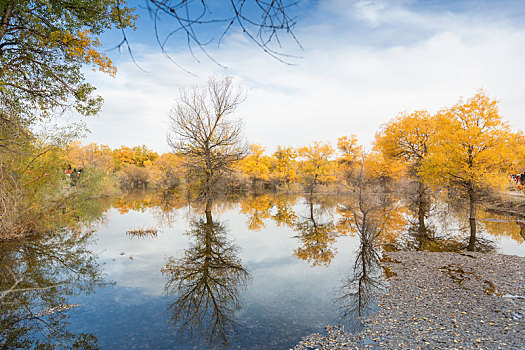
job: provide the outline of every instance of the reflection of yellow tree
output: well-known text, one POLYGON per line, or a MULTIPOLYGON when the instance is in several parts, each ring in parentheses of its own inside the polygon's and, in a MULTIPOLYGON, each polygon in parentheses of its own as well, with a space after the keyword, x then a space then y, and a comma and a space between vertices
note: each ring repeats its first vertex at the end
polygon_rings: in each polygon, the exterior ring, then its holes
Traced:
POLYGON ((228 240, 226 226, 222 223, 213 221, 211 211, 211 201, 207 201, 205 218, 193 221, 187 234, 195 240, 185 252, 182 258, 170 257, 168 262, 162 270, 167 279, 165 289, 167 294, 177 298, 169 307, 172 322, 182 334, 187 333, 192 336, 196 333, 201 333, 211 343, 217 340, 227 343, 230 331, 235 329, 235 310, 240 308, 239 293, 240 289, 244 288, 250 279, 250 274, 246 271, 237 255, 238 248, 228 240))
POLYGON ((274 215, 272 215, 272 219, 276 222, 278 226, 285 226, 292 227, 296 224, 297 216, 292 208, 295 203, 295 197, 287 196, 279 196, 274 199, 274 204, 276 211, 274 215))
POLYGON ((380 192, 381 188, 373 182, 366 182, 362 168, 358 178, 358 185, 346 205, 339 208, 339 212, 343 214, 341 225, 348 225, 348 231, 357 235, 361 241, 357 253, 352 276, 343 281, 337 300, 344 317, 353 316, 356 312, 360 317, 366 315, 372 310, 371 302, 382 288, 381 275, 379 268, 379 255, 376 246, 382 243, 392 242, 404 228, 406 224, 404 217, 404 208, 399 205, 399 201, 390 193, 380 192))
POLYGON ((155 192, 147 191, 132 191, 125 194, 125 195, 117 199, 113 203, 113 207, 117 209, 120 214, 125 214, 131 210, 140 212, 144 212, 151 207, 159 210, 163 213, 169 213, 176 209, 182 208, 187 202, 183 195, 176 193, 171 193, 159 194, 155 192))
POLYGON ((352 275, 344 280, 339 290, 339 294, 336 301, 341 311, 343 318, 353 319, 356 312, 359 317, 368 316, 373 310, 372 302, 377 296, 384 286, 381 279, 381 273, 379 269, 379 254, 376 246, 378 237, 377 232, 366 228, 366 225, 363 224, 358 227, 363 228, 358 234, 360 241, 360 245, 356 255, 356 259, 354 263, 354 269, 352 275))
POLYGON ((253 231, 256 231, 264 228, 264 220, 268 219, 271 215, 271 211, 273 204, 269 195, 261 195, 241 199, 240 203, 241 207, 240 212, 243 214, 248 216, 248 220, 247 224, 249 229, 253 231))
POLYGON ((154 206, 155 199, 154 201, 155 194, 151 192, 128 192, 126 195, 116 200, 113 204, 114 208, 118 209, 119 213, 122 214, 128 213, 131 210, 141 212, 145 212, 149 208, 154 206))
POLYGON ((396 198, 391 193, 385 192, 381 192, 379 187, 368 183, 369 187, 363 188, 356 193, 348 197, 343 205, 339 206, 337 210, 340 217, 336 225, 338 232, 345 235, 355 235, 364 230, 371 229, 380 233, 377 239, 378 242, 387 243, 393 243, 405 229, 408 222, 406 218, 407 212, 407 208, 396 198), (369 228, 363 227, 364 224, 369 228))
POLYGON ((332 247, 336 240, 337 234, 332 218, 328 220, 323 220, 322 216, 319 210, 314 210, 314 203, 310 200, 309 207, 309 214, 308 216, 297 219, 294 229, 300 234, 297 237, 302 245, 294 250, 294 256, 300 259, 307 261, 313 266, 323 265, 328 266, 337 253, 337 249, 332 247))
POLYGON ((479 218, 486 232, 493 236, 498 237, 507 237, 512 239, 519 244, 523 244, 525 239, 525 227, 521 221, 514 219, 504 215, 498 215, 484 211, 479 211, 479 218))

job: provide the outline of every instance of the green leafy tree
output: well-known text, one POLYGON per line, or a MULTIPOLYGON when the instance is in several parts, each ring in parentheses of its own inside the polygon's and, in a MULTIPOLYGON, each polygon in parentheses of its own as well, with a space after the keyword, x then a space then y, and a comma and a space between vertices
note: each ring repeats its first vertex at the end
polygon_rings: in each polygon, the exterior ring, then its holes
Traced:
POLYGON ((98 36, 108 29, 131 27, 135 18, 131 9, 123 6, 123 2, 116 0, 78 0, 74 1, 10 0, 1 2, 0 9, 1 24, 0 29, 0 101, 3 111, 28 116, 35 116, 35 111, 39 111, 40 116, 57 109, 75 108, 79 113, 87 115, 96 113, 100 109, 101 97, 91 95, 95 88, 86 82, 81 70, 82 66, 87 64, 103 72, 114 75, 116 70, 109 58, 100 52, 100 43, 98 36))

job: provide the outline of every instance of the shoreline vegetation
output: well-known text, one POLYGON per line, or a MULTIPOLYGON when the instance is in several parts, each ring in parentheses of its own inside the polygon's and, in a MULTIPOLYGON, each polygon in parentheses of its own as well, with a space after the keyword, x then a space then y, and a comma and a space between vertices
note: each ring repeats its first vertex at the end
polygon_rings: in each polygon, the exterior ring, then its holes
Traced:
POLYGON ((418 213, 421 230, 425 230, 425 216, 437 198, 467 209, 464 216, 469 220, 468 250, 475 251, 480 209, 502 210, 521 216, 521 196, 525 197, 519 175, 525 171, 525 137, 521 131, 516 132, 499 116, 498 103, 481 90, 471 97, 433 115, 423 110, 400 114, 378 130, 371 151, 365 152, 355 135, 339 137, 336 147, 327 142, 317 142, 301 147, 278 146, 272 154, 267 154, 265 147, 259 144, 247 145, 242 135, 241 121, 233 118, 234 112, 243 99, 243 92, 234 86, 231 78, 220 79, 212 77, 206 86, 182 89, 170 116, 171 125, 168 139, 173 152, 159 154, 145 146, 111 148, 105 145, 92 144, 84 145, 75 140, 78 133, 60 134, 45 140, 21 127, 28 135, 18 140, 15 148, 2 149, 0 189, 2 193, 0 208, 0 239, 42 234, 60 226, 74 225, 80 214, 74 211, 89 199, 139 189, 152 189, 165 196, 177 192, 188 198, 205 201, 210 197, 225 195, 256 194, 268 192, 305 193, 312 198, 317 193, 403 193, 411 200, 410 209, 418 213), (509 191, 518 195, 514 197, 508 196, 509 191))

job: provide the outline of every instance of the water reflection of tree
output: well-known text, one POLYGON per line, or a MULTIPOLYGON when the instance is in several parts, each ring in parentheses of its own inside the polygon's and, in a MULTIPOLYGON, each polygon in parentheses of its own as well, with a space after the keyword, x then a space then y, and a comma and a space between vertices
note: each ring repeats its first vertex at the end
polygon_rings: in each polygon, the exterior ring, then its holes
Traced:
POLYGON ((227 228, 224 223, 213 221, 211 210, 212 205, 211 200, 207 200, 204 218, 193 220, 187 233, 194 240, 181 258, 170 257, 168 262, 162 270, 167 279, 165 289, 167 294, 175 296, 175 300, 169 307, 172 324, 178 328, 181 334, 188 334, 192 337, 197 333, 205 337, 210 344, 218 340, 228 344, 230 334, 235 330, 235 312, 240 306, 239 293, 247 284, 251 277, 242 264, 237 255, 239 249, 227 238, 227 228))
POLYGON ((260 195, 241 198, 240 203, 240 212, 248 217, 247 224, 249 229, 255 231, 259 230, 265 227, 265 220, 270 219, 274 220, 278 226, 283 226, 294 227, 297 217, 294 211, 293 206, 296 200, 296 196, 286 195, 275 195, 263 194, 265 195, 260 195))
POLYGON ((356 253, 356 257, 351 275, 342 282, 336 301, 340 308, 343 318, 354 319, 354 315, 361 317, 369 314, 373 309, 373 302, 384 287, 379 263, 380 257, 378 250, 380 244, 389 244, 396 239, 406 226, 405 209, 400 202, 392 193, 383 191, 383 187, 372 181, 367 181, 363 173, 361 173, 355 186, 353 193, 344 205, 340 206, 339 211, 342 215, 339 226, 348 225, 347 232, 356 233, 360 240, 360 244, 356 253))
POLYGON ((424 185, 421 181, 413 181, 408 183, 404 191, 407 207, 411 215, 409 222, 408 233, 413 239, 413 248, 417 250, 427 250, 428 248, 435 239, 435 226, 427 222, 431 213, 431 209, 434 198, 430 192, 430 189, 424 185))
POLYGON ((278 226, 284 226, 293 227, 295 224, 298 217, 295 213, 293 207, 296 201, 296 197, 291 196, 287 195, 276 196, 274 205, 276 210, 272 217, 272 218, 278 226))
POLYGON ((246 197, 241 199, 240 206, 240 212, 248 217, 247 223, 249 230, 257 231, 265 227, 264 220, 265 220, 270 218, 273 205, 272 201, 269 195, 265 194, 266 195, 261 195, 246 197))
POLYGON ((336 248, 332 246, 336 242, 337 234, 336 227, 332 216, 330 215, 326 206, 314 204, 314 198, 310 197, 308 201, 308 215, 304 216, 299 216, 295 221, 293 228, 299 234, 295 237, 299 239, 301 246, 294 250, 294 255, 298 258, 309 262, 312 266, 325 265, 329 265, 337 252, 336 248))
POLYGON ((76 305, 68 305, 68 298, 74 295, 92 292, 94 288, 105 284, 101 276, 101 270, 94 255, 87 247, 91 234, 68 231, 62 231, 40 238, 36 238, 20 242, 0 242, 0 348, 23 348, 94 349, 99 348, 97 338, 92 334, 72 332, 68 330, 68 310, 76 305))
POLYGON ((501 222, 491 222, 492 218, 496 218, 496 221, 503 221, 498 219, 495 215, 482 211, 478 213, 479 222, 478 227, 479 235, 466 241, 464 238, 470 229, 470 224, 466 213, 470 210, 463 201, 446 201, 442 199, 435 202, 435 206, 432 210, 432 215, 429 216, 429 221, 436 227, 436 231, 432 232, 425 237, 418 236, 418 226, 413 223, 409 230, 412 235, 412 241, 409 241, 408 248, 433 251, 462 251, 472 244, 475 251, 481 251, 485 252, 494 251, 495 248, 493 240, 487 236, 483 237, 482 233, 487 233, 494 236, 504 236, 513 234, 512 225, 506 225, 501 222))
POLYGON ((377 231, 366 223, 366 217, 364 217, 362 222, 359 227, 363 229, 359 233, 360 245, 357 251, 353 274, 343 281, 336 301, 340 308, 341 312, 343 318, 348 319, 357 314, 360 317, 367 316, 373 309, 373 301, 384 287, 379 266, 379 261, 380 257, 376 247, 378 235, 377 231))

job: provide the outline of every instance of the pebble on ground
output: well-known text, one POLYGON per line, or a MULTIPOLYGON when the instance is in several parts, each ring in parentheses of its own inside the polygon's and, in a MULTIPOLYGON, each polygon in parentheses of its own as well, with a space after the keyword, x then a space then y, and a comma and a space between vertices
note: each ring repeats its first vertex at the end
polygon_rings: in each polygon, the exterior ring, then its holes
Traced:
POLYGON ((380 310, 363 321, 364 330, 356 334, 348 334, 338 327, 326 327, 326 334, 312 334, 303 338, 301 342, 295 346, 294 350, 317 349, 474 349, 525 349, 525 258, 503 254, 469 253, 417 252, 388 252, 388 259, 384 259, 383 265, 392 271, 389 289, 379 300, 380 310))

